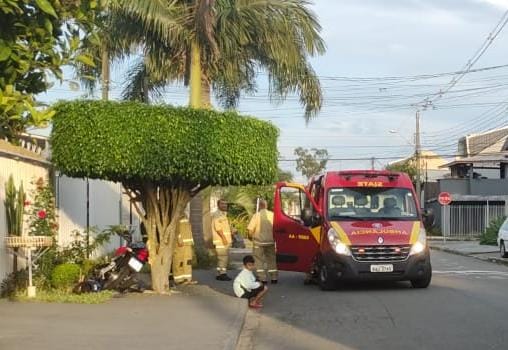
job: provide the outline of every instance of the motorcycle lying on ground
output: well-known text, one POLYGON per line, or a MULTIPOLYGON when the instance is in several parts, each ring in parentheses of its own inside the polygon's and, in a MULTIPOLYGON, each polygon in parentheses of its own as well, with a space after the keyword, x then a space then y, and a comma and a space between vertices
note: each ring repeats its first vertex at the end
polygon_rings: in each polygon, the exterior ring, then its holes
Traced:
POLYGON ((136 273, 140 272, 142 268, 148 261, 148 251, 144 242, 133 242, 132 235, 133 232, 126 229, 116 233, 125 240, 127 244, 116 249, 114 256, 110 263, 97 266, 87 278, 79 283, 73 288, 73 292, 79 294, 83 293, 96 292, 103 290, 114 290, 122 293, 127 291, 142 292, 144 291, 143 283, 136 278, 136 273))

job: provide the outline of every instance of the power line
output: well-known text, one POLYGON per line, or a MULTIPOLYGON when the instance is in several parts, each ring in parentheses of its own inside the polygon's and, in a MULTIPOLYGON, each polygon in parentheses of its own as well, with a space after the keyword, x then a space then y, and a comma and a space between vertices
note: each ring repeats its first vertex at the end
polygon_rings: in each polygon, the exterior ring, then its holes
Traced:
POLYGON ((479 115, 469 119, 454 127, 441 130, 437 132, 429 133, 424 133, 424 138, 431 141, 437 138, 444 138, 448 139, 452 136, 461 134, 463 136, 467 133, 482 127, 483 126, 487 126, 487 128, 492 129, 492 124, 503 119, 507 122, 508 110, 507 111, 508 104, 508 100, 507 100, 479 115))
MULTIPOLYGON (((373 158, 377 160, 396 160, 408 158, 412 158, 407 156, 383 156, 377 157, 379 156, 369 155, 371 156, 345 158, 331 157, 326 160, 331 161, 371 161, 373 158)), ((420 159, 430 159, 451 158, 461 156, 463 155, 458 154, 445 154, 439 155, 420 155, 420 159)), ((287 159, 289 158, 281 158, 277 160, 280 162, 295 162, 299 159, 295 158, 287 159)), ((499 155, 499 152, 490 152, 488 153, 481 153, 482 156, 499 155)))
POLYGON ((506 25, 508 22, 508 9, 503 15, 499 21, 480 47, 475 53, 467 62, 461 70, 461 73, 453 76, 447 87, 443 90, 439 91, 433 98, 428 98, 424 99, 417 104, 424 108, 428 106, 433 104, 453 88, 467 73, 471 72, 473 66, 483 55, 506 25))

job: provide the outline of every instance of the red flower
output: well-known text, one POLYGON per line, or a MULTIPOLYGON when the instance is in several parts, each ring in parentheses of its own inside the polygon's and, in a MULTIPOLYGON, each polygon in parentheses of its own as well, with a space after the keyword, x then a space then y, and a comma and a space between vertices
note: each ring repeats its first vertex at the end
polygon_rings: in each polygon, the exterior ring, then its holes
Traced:
POLYGON ((29 200, 25 200, 23 204, 25 207, 30 205, 31 203, 29 200))
POLYGON ((46 211, 42 210, 41 210, 37 212, 37 217, 38 215, 39 219, 45 219, 47 215, 46 211))

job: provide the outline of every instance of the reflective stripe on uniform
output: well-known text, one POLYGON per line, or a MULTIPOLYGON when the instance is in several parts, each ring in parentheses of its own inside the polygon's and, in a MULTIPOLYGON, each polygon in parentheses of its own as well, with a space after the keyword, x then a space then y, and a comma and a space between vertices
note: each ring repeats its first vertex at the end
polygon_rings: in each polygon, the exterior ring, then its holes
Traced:
POLYGON ((276 272, 278 272, 278 270, 268 270, 269 273, 276 272))
POLYGON ((179 279, 190 278, 193 276, 189 274, 185 274, 187 275, 182 275, 174 276, 175 281, 176 280, 179 279))

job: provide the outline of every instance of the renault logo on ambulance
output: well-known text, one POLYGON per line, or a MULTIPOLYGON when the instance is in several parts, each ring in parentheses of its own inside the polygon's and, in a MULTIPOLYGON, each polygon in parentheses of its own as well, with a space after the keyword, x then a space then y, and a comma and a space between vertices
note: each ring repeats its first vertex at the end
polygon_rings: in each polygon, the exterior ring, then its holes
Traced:
POLYGON ((379 244, 383 244, 384 242, 384 241, 383 237, 379 236, 377 240, 377 241, 379 244))

